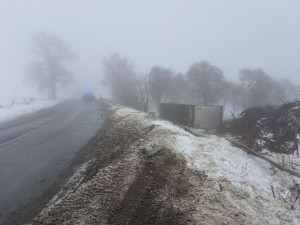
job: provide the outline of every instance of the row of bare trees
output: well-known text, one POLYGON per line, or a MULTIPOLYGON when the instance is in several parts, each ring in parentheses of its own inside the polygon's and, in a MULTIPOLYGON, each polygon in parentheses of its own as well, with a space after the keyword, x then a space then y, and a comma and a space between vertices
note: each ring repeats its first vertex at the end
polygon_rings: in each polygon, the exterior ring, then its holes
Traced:
POLYGON ((123 58, 118 54, 114 54, 109 57, 104 59, 105 82, 109 85, 111 89, 111 93, 115 101, 126 106, 132 107, 147 112, 152 102, 152 99, 150 95, 149 84, 149 76, 143 74, 137 75, 137 74, 133 65, 127 58, 123 58))
POLYGON ((286 79, 278 81, 272 78, 265 72, 261 69, 242 69, 239 73, 239 81, 235 82, 226 80, 221 69, 213 65, 206 61, 199 62, 191 65, 186 75, 179 73, 175 73, 172 69, 161 66, 155 66, 146 74, 141 74, 137 73, 133 65, 127 58, 123 58, 118 54, 114 54, 104 59, 105 78, 111 89, 114 100, 119 103, 128 106, 144 111, 148 111, 151 106, 158 107, 161 102, 169 102, 189 104, 201 104, 206 105, 221 104, 224 106, 230 106, 233 112, 252 106, 260 106, 268 104, 278 104, 284 101, 292 101, 299 97, 300 91, 299 87, 286 79))
MULTIPOLYGON (((156 108, 163 102, 169 102, 191 104, 202 104, 206 105, 219 104, 230 107, 234 113, 251 106, 260 106, 268 104, 277 104, 283 101, 292 101, 299 97, 299 87, 286 79, 278 81, 270 77, 266 72, 261 69, 242 69, 239 73, 239 82, 234 82, 226 80, 221 69, 205 61, 198 62, 191 65, 186 75, 174 72, 172 69, 161 66, 155 66, 146 74, 141 74, 136 71, 134 66, 128 59, 117 54, 114 54, 104 59, 105 80, 110 87, 114 100, 124 105, 129 106, 144 111, 148 111, 151 105, 156 108)), ((70 47, 61 39, 55 36, 44 33, 40 33, 34 37, 33 46, 33 52, 36 57, 36 61, 30 64, 27 75, 28 79, 35 82, 40 90, 45 92, 50 98, 55 99, 57 87, 66 85, 73 80, 73 74, 66 68, 66 63, 75 57, 70 47)))

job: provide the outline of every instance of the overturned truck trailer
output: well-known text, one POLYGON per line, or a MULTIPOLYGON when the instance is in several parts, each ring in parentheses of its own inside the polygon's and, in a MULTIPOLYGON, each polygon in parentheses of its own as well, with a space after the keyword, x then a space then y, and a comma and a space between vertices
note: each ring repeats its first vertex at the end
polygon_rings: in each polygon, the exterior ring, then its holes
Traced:
POLYGON ((221 129, 222 125, 223 111, 223 106, 211 106, 191 105, 171 103, 160 103, 160 117, 180 125, 192 127, 196 128, 213 129, 221 129))

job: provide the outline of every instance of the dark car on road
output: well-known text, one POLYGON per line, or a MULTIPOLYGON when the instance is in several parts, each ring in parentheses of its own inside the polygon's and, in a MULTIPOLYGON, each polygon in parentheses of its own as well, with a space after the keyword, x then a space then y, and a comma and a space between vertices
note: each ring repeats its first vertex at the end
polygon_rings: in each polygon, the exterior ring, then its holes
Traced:
POLYGON ((93 101, 97 98, 95 98, 95 94, 91 91, 87 90, 89 91, 86 91, 83 95, 83 101, 86 102, 93 101))

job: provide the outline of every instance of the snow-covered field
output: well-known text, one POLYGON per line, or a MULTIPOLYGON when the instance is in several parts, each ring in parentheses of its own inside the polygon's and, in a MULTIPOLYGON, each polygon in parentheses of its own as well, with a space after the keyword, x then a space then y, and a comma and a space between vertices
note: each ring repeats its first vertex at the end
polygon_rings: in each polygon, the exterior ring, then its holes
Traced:
MULTIPOLYGON (((207 220, 207 224, 222 224, 216 221, 224 220, 224 224, 300 224, 300 206, 299 201, 294 205, 295 209, 291 211, 291 206, 294 202, 299 191, 300 179, 271 166, 268 162, 248 154, 240 149, 231 145, 225 138, 219 137, 208 133, 203 130, 197 130, 199 138, 172 123, 165 121, 152 119, 140 112, 122 107, 116 111, 119 116, 128 120, 133 119, 137 120, 145 126, 156 125, 155 131, 148 137, 147 145, 150 150, 154 144, 159 144, 175 151, 184 156, 189 167, 194 170, 205 173, 211 181, 213 185, 206 188, 199 186, 199 192, 203 191, 208 192, 201 195, 196 194, 195 198, 199 202, 197 207, 199 211, 194 212, 194 217, 199 219, 202 223, 211 215, 215 220, 207 220), (231 217, 232 214, 238 215, 236 219, 231 217)), ((197 204, 195 199, 193 204, 197 204)))
POLYGON ((26 100, 22 102, 16 102, 13 104, 5 104, 0 106, 0 123, 6 122, 29 114, 34 113, 42 109, 51 107, 52 106, 58 103, 58 101, 50 100, 26 100))

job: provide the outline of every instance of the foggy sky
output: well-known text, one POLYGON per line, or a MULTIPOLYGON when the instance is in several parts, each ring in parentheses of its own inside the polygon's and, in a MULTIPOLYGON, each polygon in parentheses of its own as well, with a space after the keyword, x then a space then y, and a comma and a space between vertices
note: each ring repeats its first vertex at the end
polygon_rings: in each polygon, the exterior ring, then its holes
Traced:
POLYGON ((30 51, 32 37, 41 31, 60 37, 70 44, 73 50, 79 56, 70 64, 70 68, 74 73, 77 83, 70 87, 79 92, 87 88, 94 89, 98 94, 103 94, 101 83, 103 71, 102 62, 104 57, 116 52, 127 57, 135 64, 137 71, 148 72, 152 66, 159 65, 169 67, 178 72, 186 73, 190 65, 198 61, 206 60, 222 69, 226 78, 232 80, 237 80, 239 70, 246 67, 256 68, 261 67, 270 75, 275 78, 288 78, 300 85, 300 1, 294 0, 202 0, 153 0, 149 1, 133 0, 120 1, 114 0, 105 1, 99 0, 0 0, 0 100, 36 96, 35 88, 24 82, 24 78, 26 67, 33 57, 30 51))

